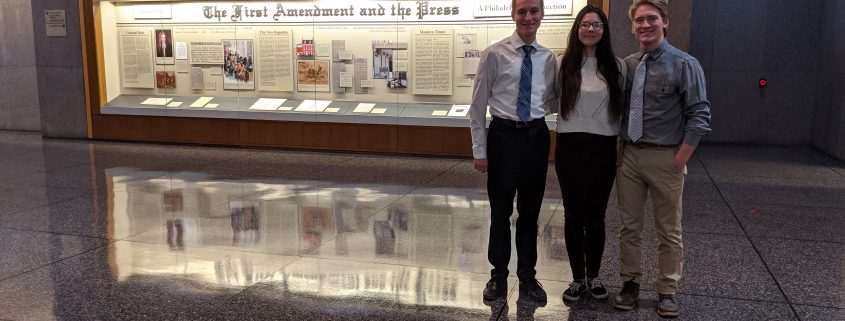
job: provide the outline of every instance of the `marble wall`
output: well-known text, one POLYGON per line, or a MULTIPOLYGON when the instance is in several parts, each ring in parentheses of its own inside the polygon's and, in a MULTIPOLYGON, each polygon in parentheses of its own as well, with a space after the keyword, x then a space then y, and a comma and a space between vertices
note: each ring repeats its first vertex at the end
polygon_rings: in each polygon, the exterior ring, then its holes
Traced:
POLYGON ((837 0, 825 0, 822 12, 818 17, 821 21, 821 44, 819 49, 818 58, 815 105, 812 128, 812 144, 818 148, 841 159, 845 159, 845 2, 837 0))
POLYGON ((85 95, 82 62, 81 37, 78 2, 63 0, 32 0, 32 21, 38 84, 41 126, 42 135, 49 137, 82 138, 87 137, 87 119, 85 105, 85 95), (45 25, 45 10, 66 10, 67 30, 67 37, 47 37, 45 25))
POLYGON ((39 109, 39 92, 37 82, 37 73, 32 24, 32 8, 29 0, 1 0, 0 5, 0 76, 0 89, 3 93, 0 97, 0 130, 13 130, 36 131, 41 130, 41 123, 39 109))

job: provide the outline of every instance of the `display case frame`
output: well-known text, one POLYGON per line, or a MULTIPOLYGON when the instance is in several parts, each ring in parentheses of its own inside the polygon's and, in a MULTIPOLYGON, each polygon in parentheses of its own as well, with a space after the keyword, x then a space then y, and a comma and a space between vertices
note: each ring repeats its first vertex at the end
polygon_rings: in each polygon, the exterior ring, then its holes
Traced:
MULTIPOLYGON (((220 145, 251 147, 269 147, 400 154, 455 156, 471 156, 471 142, 468 115, 454 112, 458 105, 470 103, 465 89, 462 100, 452 101, 447 97, 422 95, 427 99, 408 99, 399 94, 385 99, 366 97, 360 99, 327 99, 323 93, 266 95, 258 91, 251 95, 237 90, 234 96, 213 96, 214 108, 188 107, 207 95, 201 91, 180 95, 138 94, 130 91, 116 95, 112 94, 114 66, 107 66, 109 44, 104 46, 103 14, 101 6, 105 1, 79 0, 82 14, 83 53, 90 138, 97 139, 220 145), (279 106, 290 110, 249 110, 265 99, 287 99, 279 106), (304 101, 330 100, 331 104, 321 107, 321 112, 297 111, 304 101), (172 98, 166 103, 181 102, 179 107, 141 105, 142 101, 155 97, 172 98), (383 113, 377 114, 360 112, 360 104, 375 104, 372 109, 384 109, 383 113)), ((317 3, 322 1, 259 1, 264 4, 317 3)), ((128 1, 140 4, 182 3, 195 1, 128 1)), ((228 1, 228 5, 254 3, 255 1, 228 1)), ((607 1, 585 1, 607 8, 607 1)), ((554 117, 547 117, 549 128, 555 128, 554 117)), ((501 18, 493 22, 512 28, 512 23, 502 23, 501 18)), ((161 30, 172 30, 170 24, 161 23, 161 30)), ((379 1, 383 3, 404 3, 408 1, 379 1)), ((579 8, 572 8, 571 19, 579 8)), ((168 68, 169 63, 155 66, 168 68)), ((315 28, 320 25, 313 21, 311 26, 315 28)))

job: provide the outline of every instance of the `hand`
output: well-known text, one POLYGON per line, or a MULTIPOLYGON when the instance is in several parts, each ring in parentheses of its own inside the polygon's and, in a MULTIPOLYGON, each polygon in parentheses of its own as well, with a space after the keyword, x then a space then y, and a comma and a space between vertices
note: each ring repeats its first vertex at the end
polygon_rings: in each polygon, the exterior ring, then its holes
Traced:
POLYGON ((478 171, 482 173, 486 173, 488 168, 488 161, 485 157, 484 159, 475 159, 474 162, 474 168, 478 171))
POLYGON ((685 143, 681 145, 678 151, 675 155, 675 163, 679 169, 683 169, 694 151, 694 147, 685 143))

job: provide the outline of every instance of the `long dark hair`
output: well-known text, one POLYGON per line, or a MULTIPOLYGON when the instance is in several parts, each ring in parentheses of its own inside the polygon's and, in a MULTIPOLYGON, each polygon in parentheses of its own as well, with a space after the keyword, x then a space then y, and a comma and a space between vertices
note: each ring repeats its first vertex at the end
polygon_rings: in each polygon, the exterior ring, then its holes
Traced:
POLYGON ((589 3, 578 14, 569 35, 568 44, 564 54, 558 76, 561 81, 560 115, 565 121, 574 109, 580 90, 582 77, 581 68, 583 64, 585 48, 578 37, 578 30, 585 15, 589 13, 596 13, 603 23, 603 33, 595 51, 597 62, 597 73, 603 77, 607 85, 609 94, 608 110, 611 120, 615 121, 621 116, 623 105, 622 89, 620 83, 620 72, 617 60, 611 48, 610 33, 607 15, 600 8, 589 3))

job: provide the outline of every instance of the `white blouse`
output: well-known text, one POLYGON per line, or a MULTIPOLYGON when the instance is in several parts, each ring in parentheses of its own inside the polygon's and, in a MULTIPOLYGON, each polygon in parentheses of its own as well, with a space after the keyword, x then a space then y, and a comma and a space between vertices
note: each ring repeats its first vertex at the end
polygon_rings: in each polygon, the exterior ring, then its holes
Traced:
MULTIPOLYGON (((581 70, 581 85, 579 95, 574 108, 566 121, 558 114, 556 132, 561 133, 583 132, 607 136, 615 136, 619 135, 620 120, 611 121, 608 109, 609 101, 609 95, 607 84, 601 75, 597 74, 597 61, 595 57, 585 57, 581 70)), ((621 61, 617 58, 620 68, 620 78, 624 80, 627 71, 621 61)), ((557 58, 558 71, 562 62, 562 55, 557 58)), ((560 81, 558 87, 562 86, 560 81)))

